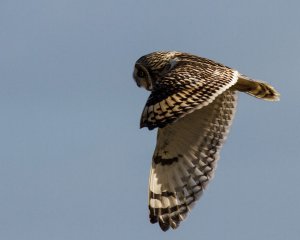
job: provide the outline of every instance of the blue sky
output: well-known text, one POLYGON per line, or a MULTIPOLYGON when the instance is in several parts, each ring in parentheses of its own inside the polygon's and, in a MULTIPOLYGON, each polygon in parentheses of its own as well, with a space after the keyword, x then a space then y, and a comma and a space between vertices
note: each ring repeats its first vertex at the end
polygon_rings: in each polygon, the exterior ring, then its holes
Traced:
POLYGON ((299 83, 300 50, 299 1, 243 1, 237 0, 217 1, 150 1, 130 0, 126 1, 32 0, 25 1, 1 0, 0 5, 0 147, 0 238, 5 240, 100 239, 247 239, 297 239, 300 234, 299 222, 300 210, 300 160, 299 148, 300 136, 299 124, 300 120, 299 83), (189 52, 216 60, 237 69, 244 74, 269 82, 278 89, 282 96, 279 103, 263 102, 240 93, 237 113, 228 139, 222 151, 215 178, 188 218, 176 231, 162 232, 148 221, 147 198, 148 175, 157 132, 139 128, 140 115, 149 93, 136 87, 132 77, 133 64, 141 55, 157 50, 175 50, 189 52))

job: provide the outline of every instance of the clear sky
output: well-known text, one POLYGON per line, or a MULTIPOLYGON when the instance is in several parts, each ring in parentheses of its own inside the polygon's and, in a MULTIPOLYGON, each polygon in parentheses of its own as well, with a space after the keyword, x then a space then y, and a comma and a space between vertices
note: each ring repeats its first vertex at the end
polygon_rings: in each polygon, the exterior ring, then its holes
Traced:
POLYGON ((300 2, 296 0, 269 1, 259 0, 246 1, 236 0, 194 1, 129 0, 125 1, 95 0, 26 0, 0 0, 0 227, 0 239, 6 240, 127 239, 259 239, 299 239, 300 231, 300 126, 299 78, 300 58, 300 2), (132 77, 133 64, 141 55, 157 50, 175 50, 189 52, 216 60, 237 69, 244 74, 269 82, 278 89, 282 96, 280 102, 275 103, 265 102, 240 94, 237 114, 228 139, 222 151, 215 178, 188 218, 177 230, 164 233, 155 225, 151 225, 148 220, 147 197, 148 174, 156 138, 156 131, 139 130, 140 115, 149 93, 136 87, 132 77))

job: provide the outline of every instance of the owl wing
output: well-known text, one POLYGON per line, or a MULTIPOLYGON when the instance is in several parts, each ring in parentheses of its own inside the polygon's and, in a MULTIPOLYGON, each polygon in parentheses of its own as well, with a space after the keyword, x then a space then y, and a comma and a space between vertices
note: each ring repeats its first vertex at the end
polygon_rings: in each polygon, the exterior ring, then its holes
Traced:
POLYGON ((156 81, 154 88, 149 97, 142 113, 140 125, 141 127, 148 127, 150 130, 158 127, 162 128, 168 124, 174 122, 188 114, 207 105, 213 101, 216 97, 236 83, 238 78, 239 73, 237 71, 227 67, 218 65, 212 62, 203 62, 178 62, 174 68, 156 81))
POLYGON ((233 119, 236 106, 237 98, 235 91, 229 89, 216 98, 212 103, 180 119, 174 123, 158 129, 157 143, 153 158, 149 181, 149 199, 150 221, 152 223, 158 222, 162 230, 167 231, 170 226, 174 229, 178 227, 180 222, 185 218, 188 212, 200 196, 210 180, 213 176, 219 154, 220 149, 226 137, 233 119))

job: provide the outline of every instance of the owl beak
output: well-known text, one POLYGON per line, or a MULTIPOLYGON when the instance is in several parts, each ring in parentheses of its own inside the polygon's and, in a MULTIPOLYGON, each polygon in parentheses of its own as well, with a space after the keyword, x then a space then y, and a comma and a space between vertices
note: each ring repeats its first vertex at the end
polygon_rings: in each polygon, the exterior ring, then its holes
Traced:
POLYGON ((136 83, 138 87, 143 88, 147 89, 145 90, 151 90, 149 88, 148 81, 145 79, 136 79, 136 83))
POLYGON ((147 79, 139 79, 141 80, 137 80, 136 82, 139 88, 140 87, 141 87, 149 91, 153 90, 152 89, 152 85, 151 82, 147 79))

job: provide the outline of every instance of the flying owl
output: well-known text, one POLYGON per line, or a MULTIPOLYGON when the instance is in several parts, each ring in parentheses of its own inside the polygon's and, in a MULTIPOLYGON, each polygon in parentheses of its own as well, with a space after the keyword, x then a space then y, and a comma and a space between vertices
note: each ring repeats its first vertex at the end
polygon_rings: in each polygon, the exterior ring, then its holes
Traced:
POLYGON ((165 52, 154 52, 139 58, 135 64, 133 76, 137 85, 151 91, 141 116, 140 127, 146 127, 150 130, 158 128, 157 142, 152 161, 149 179, 149 214, 151 223, 158 223, 162 230, 166 232, 170 227, 176 229, 185 218, 210 181, 213 177, 220 151, 228 132, 234 116, 237 103, 237 91, 243 92, 260 99, 271 101, 279 101, 279 94, 273 87, 266 83, 252 79, 229 67, 211 60, 186 53, 171 51, 165 52))

